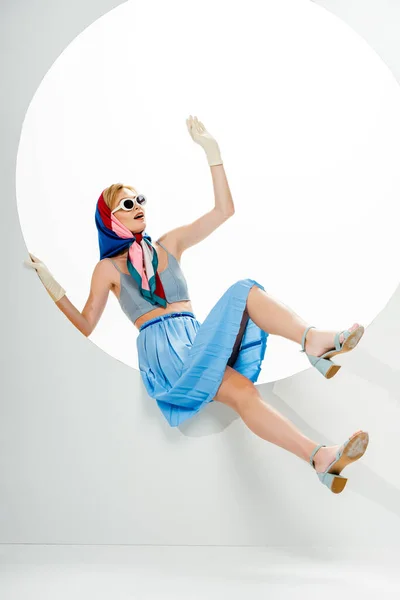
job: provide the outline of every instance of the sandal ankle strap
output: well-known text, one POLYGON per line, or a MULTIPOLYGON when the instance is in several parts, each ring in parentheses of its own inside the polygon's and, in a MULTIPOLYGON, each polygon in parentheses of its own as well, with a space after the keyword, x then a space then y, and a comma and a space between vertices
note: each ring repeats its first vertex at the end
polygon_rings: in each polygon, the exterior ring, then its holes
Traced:
POLYGON ((309 461, 310 465, 314 468, 315 468, 314 460, 313 459, 317 451, 322 447, 326 447, 326 445, 322 444, 320 444, 316 446, 310 456, 309 461))
POLYGON ((317 328, 314 326, 311 326, 307 327, 303 334, 301 343, 302 349, 301 348, 300 352, 305 352, 305 344, 306 336, 308 332, 311 328, 317 328))

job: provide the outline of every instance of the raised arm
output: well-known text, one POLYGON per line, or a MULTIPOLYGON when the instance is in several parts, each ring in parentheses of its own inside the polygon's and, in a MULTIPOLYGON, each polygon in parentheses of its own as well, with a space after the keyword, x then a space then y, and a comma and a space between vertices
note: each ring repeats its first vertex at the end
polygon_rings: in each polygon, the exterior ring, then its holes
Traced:
POLYGON ((188 130, 193 140, 197 143, 202 146, 206 154, 212 177, 213 185, 215 206, 212 210, 206 213, 191 223, 178 227, 163 235, 160 240, 168 238, 170 243, 175 249, 177 258, 179 258, 184 250, 198 243, 203 240, 230 217, 234 214, 234 206, 232 197, 220 153, 219 147, 216 141, 197 118, 191 116, 186 121, 188 130))
POLYGON ((234 207, 223 165, 210 166, 213 180, 215 200, 215 207, 191 223, 180 226, 170 231, 159 238, 162 241, 168 238, 171 248, 175 249, 173 253, 179 259, 184 250, 198 243, 203 240, 234 214, 234 207))

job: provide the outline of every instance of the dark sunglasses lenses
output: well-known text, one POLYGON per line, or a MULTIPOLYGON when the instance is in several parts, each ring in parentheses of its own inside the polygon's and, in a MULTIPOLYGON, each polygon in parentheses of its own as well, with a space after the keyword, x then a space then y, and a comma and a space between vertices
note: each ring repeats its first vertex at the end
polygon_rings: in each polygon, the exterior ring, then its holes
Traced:
POLYGON ((123 202, 123 208, 126 210, 130 210, 132 209, 134 205, 134 201, 131 199, 125 199, 123 202))
MULTIPOLYGON (((123 201, 123 206, 125 210, 131 210, 134 206, 134 200, 129 198, 128 198, 123 201)), ((137 203, 142 206, 148 201, 144 195, 138 195, 136 199, 137 203)))

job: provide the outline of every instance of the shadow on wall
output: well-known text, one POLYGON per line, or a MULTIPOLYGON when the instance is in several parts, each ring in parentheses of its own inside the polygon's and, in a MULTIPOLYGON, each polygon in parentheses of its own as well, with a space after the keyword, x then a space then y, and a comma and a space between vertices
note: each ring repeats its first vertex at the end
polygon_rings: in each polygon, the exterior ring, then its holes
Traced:
POLYGON ((213 401, 202 408, 202 410, 191 418, 182 423, 178 428, 184 436, 196 438, 205 437, 220 433, 231 425, 231 423, 240 419, 239 415, 232 409, 226 405, 216 401, 213 401))

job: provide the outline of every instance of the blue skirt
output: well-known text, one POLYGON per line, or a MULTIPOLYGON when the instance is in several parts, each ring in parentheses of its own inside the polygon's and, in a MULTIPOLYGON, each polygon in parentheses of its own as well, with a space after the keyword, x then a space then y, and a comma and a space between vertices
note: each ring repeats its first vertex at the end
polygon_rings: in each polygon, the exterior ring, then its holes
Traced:
POLYGON ((231 285, 210 311, 203 323, 200 323, 192 312, 169 313, 150 320, 141 326, 137 339, 138 361, 142 380, 149 396, 155 400, 170 426, 177 426, 195 414, 207 403, 213 400, 222 381, 227 364, 253 382, 258 378, 265 352, 268 334, 261 329, 250 319, 246 309, 246 302, 249 291, 255 285, 264 290, 262 285, 251 279, 242 279, 231 285))

